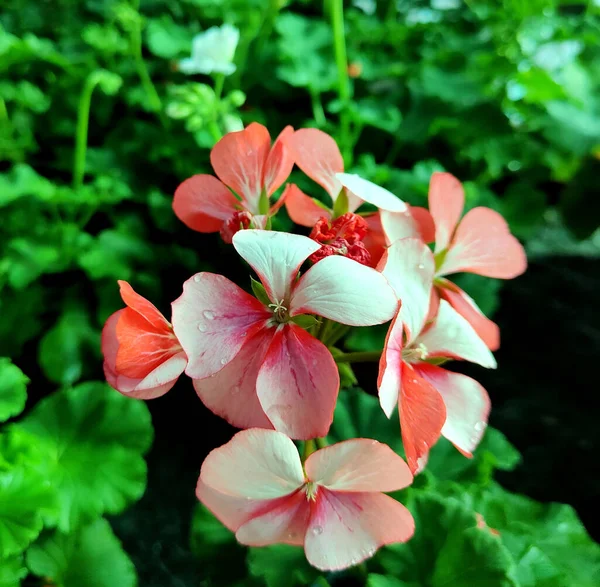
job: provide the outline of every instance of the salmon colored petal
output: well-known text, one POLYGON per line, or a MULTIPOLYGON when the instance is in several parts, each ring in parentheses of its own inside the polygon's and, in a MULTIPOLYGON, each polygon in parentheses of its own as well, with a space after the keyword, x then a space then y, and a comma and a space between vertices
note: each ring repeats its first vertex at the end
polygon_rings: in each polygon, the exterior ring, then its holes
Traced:
POLYGON ((203 233, 218 232, 223 224, 236 210, 240 203, 225 185, 213 176, 201 174, 195 175, 181 183, 175 192, 173 203, 173 209, 177 217, 187 226, 191 229, 203 233))
POLYGON ((373 556, 377 549, 387 544, 407 542, 414 533, 415 524, 411 514, 402 504, 390 497, 379 493, 340 493, 321 488, 311 518, 305 541, 305 553, 310 564, 323 571, 337 571, 353 566, 373 556))
POLYGON ((263 187, 263 177, 271 146, 271 139, 268 131, 262 124, 252 123, 243 130, 226 134, 213 148, 210 155, 211 164, 220 180, 242 198, 249 212, 256 215, 260 212, 258 208, 260 198, 263 187))
POLYGON ((341 173, 337 173, 336 177, 345 188, 349 190, 356 196, 363 201, 371 204, 382 210, 393 212, 404 212, 408 209, 406 204, 391 192, 355 174, 341 173))
POLYGON ((464 207, 465 198, 464 189, 460 181, 449 173, 434 172, 431 178, 429 189, 429 209, 435 224, 435 254, 447 249, 464 207))
POLYGON ((385 251, 387 244, 380 213, 375 213, 363 218, 367 223, 368 231, 362 241, 365 247, 371 256, 371 262, 370 264, 373 268, 377 266, 385 251))
POLYGON ((433 385, 443 398, 446 408, 446 421, 442 430, 442 435, 454 444, 463 455, 470 457, 482 438, 486 428, 491 406, 489 397, 485 389, 475 380, 465 375, 448 371, 437 366, 422 363, 414 366, 416 372, 427 381, 433 385))
POLYGON ((274 329, 269 328, 260 331, 247 341, 233 360, 217 373, 204 379, 195 379, 193 383, 195 390, 205 406, 237 428, 260 428, 273 429, 272 424, 266 416, 260 404, 256 391, 256 380, 266 352, 274 334, 274 329))
POLYGON ((435 226, 433 218, 428 209, 422 207, 410 206, 410 212, 416 223, 422 240, 426 243, 430 243, 435 241, 435 226))
POLYGON ((511 235, 508 225, 502 216, 489 208, 480 207, 470 210, 460 222, 451 245, 438 272, 439 275, 461 272, 469 272, 500 279, 512 279, 523 273, 527 266, 527 259, 524 249, 517 239, 511 235))
POLYGON ((439 309, 435 321, 432 326, 418 337, 414 344, 422 344, 428 355, 433 357, 437 356, 463 359, 480 365, 487 368, 495 368, 497 365, 494 357, 488 348, 469 323, 444 300, 440 300, 439 309))
POLYGON ((407 344, 414 340, 422 330, 428 313, 435 269, 435 264, 431 250, 419 239, 413 238, 399 239, 388 248, 383 269, 383 275, 387 278, 401 302, 400 317, 406 328, 407 344))
POLYGON ((294 184, 288 184, 285 189, 280 199, 285 198, 285 203, 288 214, 293 222, 301 226, 312 227, 322 216, 330 220, 332 212, 323 206, 316 203, 316 200, 308 196, 294 184))
POLYGON ((204 272, 195 275, 184 283, 182 295, 172 304, 173 324, 175 333, 190 361, 185 372, 194 379, 201 379, 217 373, 235 357, 246 340, 259 330, 266 327, 272 315, 258 300, 221 275, 204 272))
POLYGON ((427 461, 429 451, 439 438, 446 419, 446 410, 444 402, 440 394, 429 382, 417 375, 411 366, 404 362, 402 377, 402 388, 400 396, 399 408, 400 422, 403 444, 409 468, 414 475, 423 470, 427 461))
POLYGON ((294 164, 294 160, 292 154, 286 144, 287 139, 295 132, 291 126, 286 126, 277 138, 268 156, 264 172, 263 185, 268 196, 272 195, 285 181, 289 176, 292 170, 294 164))
POLYGON ((347 492, 386 492, 399 490, 411 484, 413 477, 407 465, 402 458, 386 445, 374 440, 360 438, 348 440, 329 446, 317 451, 309 456, 305 463, 305 470, 308 479, 331 490, 347 492))
POLYGON ((276 302, 288 300, 292 283, 299 271, 302 264, 309 256, 320 248, 320 244, 304 236, 280 232, 255 230, 244 230, 235 234, 233 238, 233 244, 237 251, 248 263, 258 275, 271 301, 276 302))
POLYGON ((202 482, 212 489, 229 496, 260 500, 277 498, 291 494, 302 486, 305 480, 299 455, 294 443, 284 434, 273 430, 251 429, 239 432, 226 444, 212 451, 203 462, 200 477, 202 482))
POLYGON ((141 316, 157 331, 169 331, 171 327, 169 323, 158 309, 149 301, 140 295, 136 293, 128 282, 121 280, 117 280, 120 287, 120 294, 125 304, 141 316))
POLYGON ((325 317, 347 325, 356 326, 364 326, 384 323, 393 317, 398 307, 398 300, 393 290, 383 275, 374 269, 342 256, 330 256, 319 261, 304 274, 293 288, 290 306, 290 316, 308 313, 325 317))
POLYGON ((267 352, 257 380, 257 392, 262 408, 276 429, 295 439, 306 439, 325 436, 331 424, 339 387, 339 376, 337 367, 329 350, 319 341, 295 324, 291 323, 279 327, 267 352))
POLYGON ((500 345, 500 331, 498 325, 484 315, 475 302, 465 291, 449 281, 443 278, 437 278, 436 283, 438 292, 460 315, 468 321, 475 331, 488 347, 492 351, 496 351, 500 345))
POLYGON ((387 244, 389 245, 400 239, 409 238, 421 238, 418 226, 415 220, 408 210, 401 212, 391 212, 384 210, 380 211, 381 221, 387 244))
POLYGON ((384 348, 379 362, 378 387, 379 399, 381 407, 388 418, 390 418, 394 409, 397 405, 401 387, 402 365, 403 361, 402 356, 404 325, 398 314, 393 320, 387 333, 384 348))
POLYGON ((342 156, 334 139, 322 131, 312 128, 298 130, 286 141, 291 151, 296 165, 309 177, 324 188, 335 201, 342 187, 335 174, 344 171, 344 165, 342 156))
POLYGON ((255 515, 237 530, 236 537, 241 544, 252 546, 262 546, 281 543, 302 546, 304 541, 310 514, 310 506, 305 492, 301 489, 291 495, 277 500, 277 504, 263 514, 255 515))

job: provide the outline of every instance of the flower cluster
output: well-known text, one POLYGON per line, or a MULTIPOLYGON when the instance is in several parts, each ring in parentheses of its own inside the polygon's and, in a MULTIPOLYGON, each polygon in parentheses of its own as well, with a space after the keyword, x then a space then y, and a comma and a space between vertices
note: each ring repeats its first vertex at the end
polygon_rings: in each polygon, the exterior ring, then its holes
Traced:
POLYGON ((213 148, 210 159, 216 175, 194 175, 177 188, 173 203, 175 214, 193 231, 219 232, 258 276, 249 284, 254 296, 221 275, 202 271, 184 282, 182 295, 173 302, 171 323, 125 282, 119 282, 125 307, 109 317, 103 331, 104 370, 109 383, 121 393, 146 400, 165 394, 185 371, 204 405, 242 431, 205 458, 198 483, 196 496, 245 544, 256 546, 277 543, 303 545, 309 563, 322 570, 342 569, 370 557, 382 545, 409 540, 415 528, 412 516, 398 501, 382 493, 405 488, 426 465, 430 449, 442 435, 469 458, 484 434, 491 406, 487 393, 478 381, 440 366, 448 360, 466 360, 491 369, 497 366, 491 351, 499 347, 498 327, 483 315, 472 299, 446 277, 464 271, 508 280, 526 270, 526 254, 499 214, 487 208, 473 208, 461 219, 465 198, 461 183, 449 173, 434 173, 429 189, 429 209, 409 206, 388 191, 356 175, 347 174, 335 140, 319 130, 285 128, 272 145, 268 130, 255 122, 242 131, 227 134, 213 148), (388 323, 390 328, 379 361, 378 391, 382 410, 389 419, 397 407, 406 462, 385 445, 370 439, 349 439, 327 447, 327 439, 340 386, 338 364, 353 359, 336 346, 352 327, 388 323), (309 197, 292 183, 273 201, 295 165, 322 188, 327 202, 309 197), (309 237, 272 230, 273 218, 284 205, 294 223, 311 229, 309 237), (293 441, 303 441, 302 459, 293 441))

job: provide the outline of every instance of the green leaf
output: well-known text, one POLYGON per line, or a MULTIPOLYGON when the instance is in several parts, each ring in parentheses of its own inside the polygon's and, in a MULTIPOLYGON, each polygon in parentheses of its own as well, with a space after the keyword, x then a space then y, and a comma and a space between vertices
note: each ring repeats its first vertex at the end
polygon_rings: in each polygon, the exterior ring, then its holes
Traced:
POLYGON ((405 582, 398 579, 392 576, 388 576, 376 574, 369 574, 366 586, 369 587, 407 587, 410 585, 405 582))
POLYGON ((299 326, 304 329, 309 329, 316 325, 316 324, 320 323, 320 320, 314 316, 306 314, 301 315, 293 316, 292 321, 299 326))
POLYGON ((358 327, 352 328, 351 333, 344 339, 344 345, 348 350, 358 352, 383 350, 386 336, 389 327, 386 323, 385 325, 381 325, 366 327, 358 327))
POLYGON ((0 357, 0 422, 3 422, 12 417, 21 413, 25 406, 27 395, 26 387, 29 382, 28 377, 16 366, 8 358, 0 357))
POLYGON ((5 558, 0 557, 0 587, 19 587, 21 584, 21 580, 27 576, 28 572, 23 560, 23 556, 17 556, 5 558))
POLYGON ((251 287, 254 294, 257 299, 266 306, 272 303, 264 287, 260 281, 256 280, 251 276, 251 287))
POLYGON ((36 575, 49 578, 59 587, 135 587, 137 583, 135 567, 123 549, 118 539, 114 534, 108 522, 103 519, 99 519, 91 524, 67 535, 58 531, 40 538, 27 552, 27 566, 36 575))
POLYGON ((252 576, 263 579, 267 587, 292 587, 309 585, 321 574, 317 570, 310 566, 306 560, 303 548, 297 546, 283 545, 275 545, 266 547, 249 549, 248 556, 248 568, 252 576))
POLYGON ((19 426, 35 436, 46 454, 49 469, 48 478, 58 492, 60 503, 58 526, 62 531, 67 531, 104 513, 117 514, 142 496, 146 485, 146 465, 142 455, 148 450, 152 440, 152 430, 149 412, 144 402, 127 398, 102 383, 90 382, 54 394, 40 401, 19 426))
POLYGON ((161 58, 172 59, 183 53, 191 53, 192 47, 192 33, 186 28, 176 24, 169 15, 163 15, 158 19, 151 19, 145 30, 148 47, 153 54, 161 58))

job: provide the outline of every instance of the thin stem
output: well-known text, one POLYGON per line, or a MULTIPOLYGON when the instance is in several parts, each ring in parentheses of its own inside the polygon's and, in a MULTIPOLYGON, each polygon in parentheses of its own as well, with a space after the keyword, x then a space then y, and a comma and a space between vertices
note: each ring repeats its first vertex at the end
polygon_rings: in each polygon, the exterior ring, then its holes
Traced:
POLYGON ((215 107, 211 120, 208 122, 207 127, 213 138, 216 143, 222 138, 223 134, 218 122, 218 115, 220 111, 220 102, 223 91, 225 77, 223 73, 215 74, 214 81, 215 107))
POLYGON ((318 126, 322 127, 326 125, 326 118, 321 100, 321 97, 319 92, 311 88, 310 87, 311 104, 312 108, 313 116, 318 126))
POLYGON ((314 439, 305 440, 302 458, 303 463, 313 452, 315 452, 317 448, 317 445, 314 439))
POLYGON ((324 447, 328 446, 328 443, 326 437, 319 437, 315 439, 315 442, 318 449, 324 448, 324 447))
POLYGON ((322 342, 329 347, 335 345, 341 338, 347 334, 351 327, 343 324, 336 323, 332 329, 328 333, 327 338, 322 342))
POLYGON ((217 103, 219 102, 222 96, 225 78, 225 74, 220 73, 215 74, 215 78, 214 91, 217 103))
POLYGON ((381 356, 381 351, 365 351, 363 352, 356 352, 346 353, 339 355, 334 358, 337 363, 344 363, 367 362, 374 362, 379 360, 381 356))
POLYGON ((82 186, 84 177, 87 147, 89 120, 92 93, 98 81, 98 72, 94 71, 87 77, 79 99, 75 141, 72 185, 75 190, 79 190, 82 186))

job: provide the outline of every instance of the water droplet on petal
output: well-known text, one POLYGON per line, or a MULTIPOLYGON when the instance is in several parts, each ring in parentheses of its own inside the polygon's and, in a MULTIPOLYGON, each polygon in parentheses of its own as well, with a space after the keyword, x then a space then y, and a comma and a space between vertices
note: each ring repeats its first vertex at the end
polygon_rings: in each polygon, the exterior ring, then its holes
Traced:
POLYGON ((207 327, 206 326, 203 322, 199 322, 197 327, 200 332, 205 332, 207 331, 207 327))
POLYGON ((193 282, 199 283, 201 280, 201 276, 199 275, 195 275, 193 279, 195 281, 193 282))
POLYGON ((321 526, 315 526, 312 530, 312 532, 316 535, 321 535, 323 532, 323 527, 321 526))
POLYGON ((223 359, 220 360, 221 365, 226 365, 228 361, 227 360, 223 358, 223 359))
POLYGON ((203 310, 203 315, 205 318, 209 320, 213 320, 215 317, 215 313, 211 311, 207 310, 205 310, 204 312, 203 310))
POLYGON ((474 427, 477 432, 482 432, 486 427, 486 423, 482 421, 478 422, 477 422, 474 427))
POLYGON ((418 269, 423 270, 425 267, 426 266, 422 263, 418 265, 418 269))

